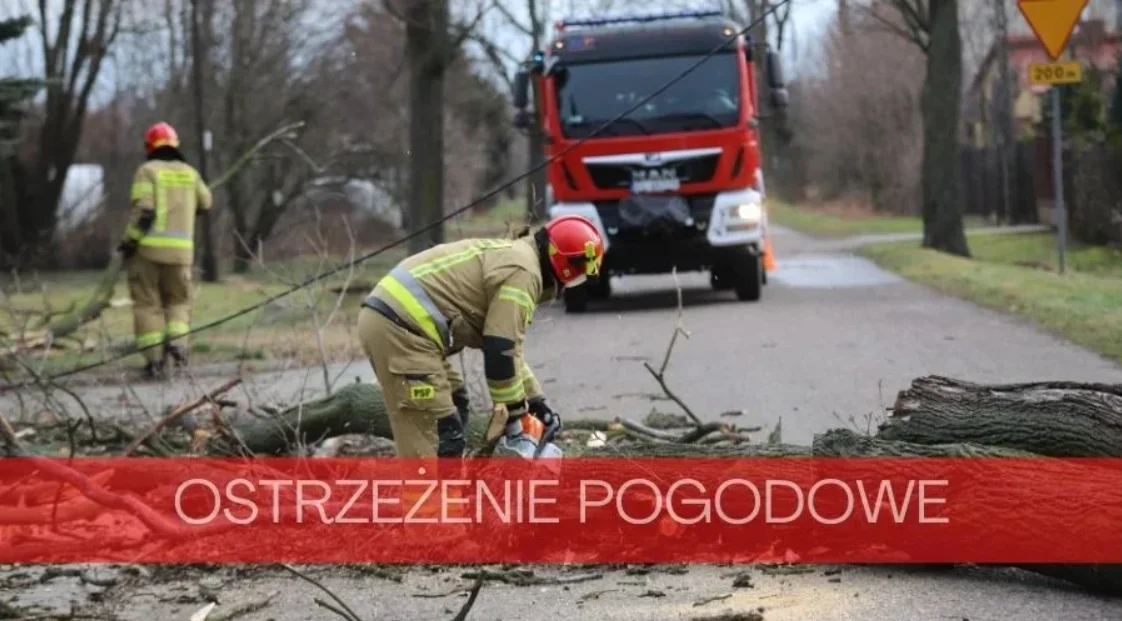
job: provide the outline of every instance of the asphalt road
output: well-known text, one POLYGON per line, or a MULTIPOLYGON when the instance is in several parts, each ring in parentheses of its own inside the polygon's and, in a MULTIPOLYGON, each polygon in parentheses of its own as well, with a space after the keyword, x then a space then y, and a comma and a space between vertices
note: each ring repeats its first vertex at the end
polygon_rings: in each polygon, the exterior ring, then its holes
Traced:
MULTIPOLYGON (((682 320, 691 337, 678 340, 665 375, 669 387, 700 417, 712 419, 727 411, 745 411, 736 421, 742 426, 774 426, 781 417, 784 441, 807 444, 814 434, 854 419, 863 426, 870 416, 881 417, 896 395, 916 377, 935 374, 983 382, 1009 382, 1053 379, 1122 382, 1122 366, 1036 329, 1023 320, 981 308, 903 280, 850 253, 830 250, 837 242, 818 242, 782 229, 775 241, 779 269, 771 275, 760 303, 739 302, 732 292, 712 292, 705 274, 680 274, 683 301, 682 320)), ((528 358, 533 362, 557 407, 575 417, 644 413, 655 407, 662 411, 676 411, 675 404, 654 398, 664 395, 642 362, 660 366, 678 318, 676 290, 671 276, 617 278, 611 300, 593 304, 585 315, 565 315, 559 301, 540 313, 528 342, 528 358)))
MULTIPOLYGON (((832 244, 819 243, 785 230, 775 239, 779 266, 759 303, 739 303, 731 293, 710 292, 706 275, 682 274, 683 322, 691 337, 679 340, 666 374, 669 386, 701 417, 712 419, 729 410, 744 410, 738 424, 771 427, 782 419, 783 441, 806 444, 817 431, 879 417, 897 393, 916 377, 934 373, 989 383, 1057 379, 1122 383, 1122 367, 1017 320, 900 280, 832 244)), ((766 621, 793 620, 836 621, 1000 621, 1023 618, 1089 620, 1122 619, 1122 604, 1009 570, 958 569, 951 571, 846 568, 838 574, 765 575, 754 569, 754 588, 733 589, 730 567, 692 567, 686 575, 608 573, 598 580, 567 586, 487 586, 469 618, 488 621, 693 619, 728 611, 744 612, 762 607, 766 621), (730 597, 698 606, 698 600, 726 594, 730 597)), ((528 344, 528 354, 556 407, 571 417, 641 416, 652 408, 675 412, 641 362, 659 366, 678 318, 674 281, 665 276, 618 280, 614 297, 582 315, 565 315, 559 302, 538 312, 528 344)), ((447 619, 463 600, 458 597, 418 598, 415 593, 439 593, 453 588, 458 571, 414 571, 401 583, 336 574, 323 579, 368 619, 447 619)), ((244 621, 330 619, 333 615, 311 604, 316 589, 291 577, 232 577, 221 584, 222 610, 274 589, 282 591, 272 605, 239 618, 244 621)), ((124 619, 186 619, 205 602, 197 597, 197 576, 177 582, 142 588, 132 597, 111 597, 106 604, 124 619)), ((318 370, 263 374, 250 383, 253 389, 273 398, 284 398, 302 381, 313 392, 318 370)), ((22 601, 62 602, 81 592, 38 583, 20 591, 22 601)), ((140 389, 142 397, 166 403, 182 400, 181 389, 140 389)), ((365 362, 331 371, 370 380, 365 362)), ((101 388, 105 404, 121 397, 121 389, 101 388)))

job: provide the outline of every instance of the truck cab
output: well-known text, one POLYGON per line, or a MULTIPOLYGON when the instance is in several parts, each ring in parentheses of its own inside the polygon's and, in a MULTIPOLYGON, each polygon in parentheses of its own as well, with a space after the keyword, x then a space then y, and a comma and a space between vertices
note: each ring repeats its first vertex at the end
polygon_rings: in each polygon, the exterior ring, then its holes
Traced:
MULTIPOLYGON (((517 77, 515 90, 516 124, 541 123, 545 136, 548 185, 548 211, 551 219, 572 213, 585 216, 598 227, 607 247, 601 277, 565 292, 565 307, 571 313, 585 310, 589 298, 609 297, 611 276, 709 270, 714 289, 733 289, 741 300, 757 301, 766 282, 767 216, 764 204, 755 59, 757 44, 739 33, 742 27, 714 11, 691 12, 560 21, 548 49, 539 51, 517 77), (525 112, 531 87, 541 115, 532 122, 525 112)), ((764 50, 772 107, 786 106, 786 93, 777 54, 764 50)))

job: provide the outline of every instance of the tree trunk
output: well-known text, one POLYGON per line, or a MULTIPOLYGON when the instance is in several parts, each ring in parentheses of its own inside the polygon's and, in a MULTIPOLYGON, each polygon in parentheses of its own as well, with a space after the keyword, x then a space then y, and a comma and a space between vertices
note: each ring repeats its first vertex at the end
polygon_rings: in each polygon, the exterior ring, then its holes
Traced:
POLYGON ((969 258, 970 254, 963 228, 963 210, 960 198, 958 169, 959 163, 959 129, 962 82, 962 48, 958 25, 958 0, 930 0, 929 13, 931 24, 930 41, 926 56, 926 72, 922 93, 922 113, 924 141, 922 166, 923 224, 924 231, 923 246, 969 258))
POLYGON ((879 438, 925 444, 964 442, 1006 447, 1052 457, 1122 457, 1122 386, 1065 382, 1049 382, 987 386, 935 376, 916 379, 909 389, 900 392, 893 407, 893 414, 877 433, 879 438))
MULTIPOLYGON (((547 177, 544 168, 531 174, 527 180, 528 192, 526 197, 527 205, 527 216, 531 222, 543 222, 548 219, 547 212, 549 206, 546 202, 546 191, 547 177)), ((545 161, 545 134, 542 124, 542 111, 536 94, 533 99, 532 122, 528 132, 529 168, 533 170, 545 161)))
MULTIPOLYGON (((240 453, 246 450, 255 455, 272 456, 289 454, 296 446, 317 443, 336 436, 354 434, 366 434, 388 439, 393 437, 381 390, 376 384, 357 383, 349 384, 325 397, 290 407, 272 418, 252 418, 234 426, 236 441, 214 438, 207 450, 212 454, 240 453)), ((652 457, 710 457, 787 456, 810 455, 810 447, 775 445, 706 446, 698 444, 657 443, 636 445, 630 454, 652 457)), ((468 419, 467 434, 469 452, 484 449, 484 434, 489 421, 489 413, 475 412, 468 419)), ((593 457, 614 457, 620 454, 617 448, 593 448, 578 446, 568 448, 567 453, 593 457)), ((565 422, 566 429, 608 427, 605 421, 578 421, 565 422)))
POLYGON ((409 129, 410 161, 408 219, 411 234, 428 227, 428 232, 410 239, 409 247, 412 254, 444 242, 444 226, 436 223, 444 216, 444 74, 447 64, 448 32, 448 0, 415 0, 406 11, 406 54, 409 72, 410 125, 409 129))

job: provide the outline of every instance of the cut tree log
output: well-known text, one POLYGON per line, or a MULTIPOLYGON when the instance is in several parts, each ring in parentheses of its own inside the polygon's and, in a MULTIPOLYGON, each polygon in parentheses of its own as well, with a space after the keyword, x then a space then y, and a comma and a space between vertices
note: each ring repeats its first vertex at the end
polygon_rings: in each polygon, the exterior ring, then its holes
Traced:
MULTIPOLYGON (((1024 471, 1023 480, 1032 480, 1046 470, 1049 478, 1065 480, 1065 497, 1070 502, 1057 502, 1055 497, 1045 495, 1028 507, 1003 495, 985 491, 977 486, 961 485, 951 497, 965 506, 984 506, 1010 517, 1009 521, 969 520, 969 516, 955 515, 956 526, 986 547, 1014 550, 1023 545, 1023 532, 1052 533, 1052 539, 1042 543, 1056 550, 1071 546, 1069 531, 1051 529, 1046 525, 1063 524, 1085 524, 1085 516, 1095 516, 1104 533, 1112 532, 1117 524, 1122 523, 1122 507, 1116 502, 1103 502, 1101 490, 1111 487, 1118 479, 1118 473, 1104 468, 1082 466, 1066 460, 1048 459, 1021 450, 961 443, 936 444, 918 444, 872 438, 841 429, 829 431, 816 437, 813 446, 814 456, 843 458, 866 457, 996 458, 1036 458, 1031 463, 1017 460, 1004 467, 1024 471)), ((1093 592, 1117 597, 1122 595, 1122 565, 1108 564, 1014 564, 1018 568, 1077 584, 1093 592)), ((978 463, 976 476, 980 481, 988 477, 987 464, 971 459, 955 459, 956 478, 962 481, 965 464, 978 463)), ((914 478, 930 479, 935 476, 929 464, 921 465, 924 460, 916 460, 917 466, 914 478)), ((909 476, 903 467, 892 476, 909 476)), ((1041 541, 1033 541, 1034 546, 1042 545, 1041 541)))
POLYGON ((1010 448, 1053 457, 1122 457, 1122 385, 1064 382, 1047 382, 995 385, 984 385, 937 376, 915 379, 909 388, 899 393, 888 421, 882 425, 877 434, 880 439, 926 444, 970 443, 1010 448))

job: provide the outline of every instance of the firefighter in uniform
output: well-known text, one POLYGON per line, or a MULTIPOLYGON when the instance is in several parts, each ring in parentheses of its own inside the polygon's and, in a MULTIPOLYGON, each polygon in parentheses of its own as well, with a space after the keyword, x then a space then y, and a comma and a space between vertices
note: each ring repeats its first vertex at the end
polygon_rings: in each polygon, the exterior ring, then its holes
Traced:
POLYGON ((153 377, 159 375, 169 357, 179 366, 187 363, 186 335, 190 330, 190 322, 194 227, 196 215, 212 208, 212 195, 199 173, 187 163, 179 150, 179 140, 175 130, 168 123, 160 123, 149 128, 145 135, 146 162, 136 171, 130 193, 131 210, 128 225, 117 249, 128 262, 128 285, 133 304, 136 345, 147 358, 146 373, 153 377))
POLYGON ((465 431, 470 409, 462 380, 447 358, 467 347, 482 350, 487 384, 493 404, 505 406, 511 421, 531 416, 546 423, 561 420, 547 404, 540 385, 523 356, 523 340, 538 303, 555 297, 563 287, 575 286, 598 271, 604 252, 603 241, 593 223, 580 216, 565 216, 514 240, 472 239, 438 245, 406 259, 382 279, 363 303, 358 322, 359 336, 381 386, 390 420, 398 457, 427 459, 463 456, 466 446, 465 431))

